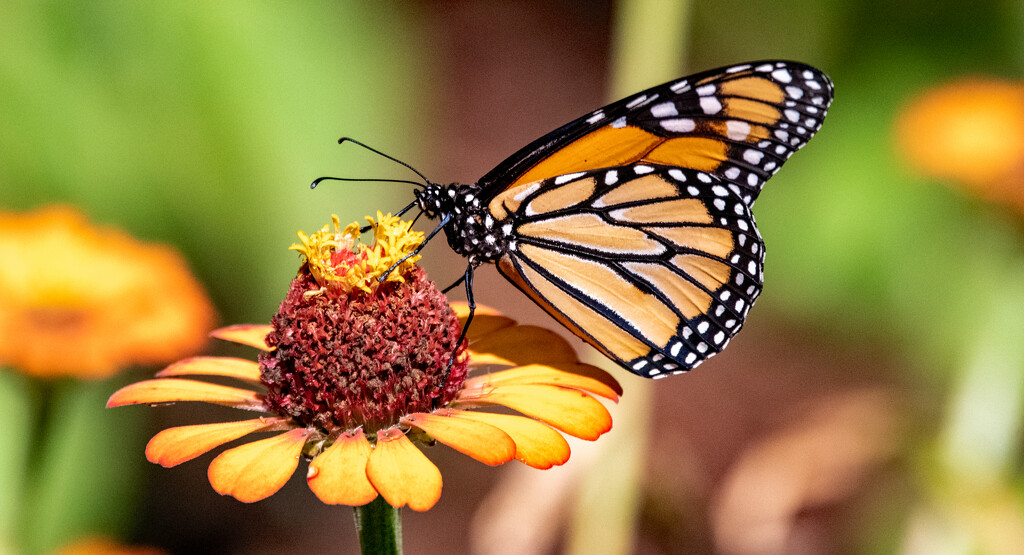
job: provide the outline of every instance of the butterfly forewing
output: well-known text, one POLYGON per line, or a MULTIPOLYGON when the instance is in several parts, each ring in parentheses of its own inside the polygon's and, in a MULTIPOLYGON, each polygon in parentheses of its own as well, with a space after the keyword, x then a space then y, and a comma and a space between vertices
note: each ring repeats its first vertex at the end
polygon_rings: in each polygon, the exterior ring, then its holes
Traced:
POLYGON ((565 326, 626 367, 643 377, 658 377, 687 370, 721 351, 741 326, 752 302, 760 292, 764 249, 748 205, 729 185, 710 173, 693 169, 651 164, 631 164, 558 176, 512 188, 492 199, 491 213, 515 214, 514 241, 497 265, 502 273, 565 326))
POLYGON ((581 171, 640 163, 669 165, 707 172, 733 188, 748 205, 752 205, 766 180, 818 130, 834 95, 830 79, 819 70, 798 62, 767 61, 716 69, 654 87, 588 114, 552 132, 518 152, 478 181, 492 195, 510 187, 581 171))

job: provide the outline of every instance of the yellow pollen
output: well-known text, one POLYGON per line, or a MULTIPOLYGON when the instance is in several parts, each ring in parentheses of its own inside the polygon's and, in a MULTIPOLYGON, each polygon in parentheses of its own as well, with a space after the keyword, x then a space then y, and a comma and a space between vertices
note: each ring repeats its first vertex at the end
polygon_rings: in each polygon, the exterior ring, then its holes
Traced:
MULTIPOLYGON (((299 252, 304 258, 304 263, 318 283, 325 287, 336 285, 347 291, 358 288, 368 293, 373 291, 382 276, 393 266, 416 249, 424 240, 424 233, 411 230, 412 221, 404 221, 390 214, 385 215, 378 211, 376 220, 370 216, 366 218, 373 231, 374 241, 371 246, 355 243, 360 235, 360 226, 355 221, 341 230, 338 216, 332 215, 333 231, 328 223, 319 231, 308 236, 301 231, 297 232, 301 243, 292 244, 289 248, 299 252)), ((385 281, 404 282, 404 276, 421 257, 417 255, 408 258, 386 276, 385 281)), ((322 289, 311 294, 319 294, 327 289, 322 289)))

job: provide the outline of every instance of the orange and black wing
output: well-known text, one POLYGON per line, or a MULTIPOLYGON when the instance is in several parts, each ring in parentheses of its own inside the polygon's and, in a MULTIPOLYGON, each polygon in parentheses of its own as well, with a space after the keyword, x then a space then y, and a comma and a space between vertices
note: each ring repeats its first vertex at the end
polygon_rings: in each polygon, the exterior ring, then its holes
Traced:
POLYGON ((501 219, 514 214, 513 241, 498 262, 499 271, 566 327, 633 372, 644 377, 657 378, 689 370, 720 351, 740 329, 750 307, 761 290, 764 248, 748 204, 727 183, 707 171, 654 164, 630 164, 562 175, 511 187, 491 200, 490 213, 501 219))
POLYGON ((752 206, 766 180, 819 129, 833 96, 832 83, 824 73, 806 64, 788 61, 762 61, 716 69, 653 87, 595 111, 553 131, 514 154, 477 182, 489 198, 508 188, 575 172, 640 163, 674 166, 706 172, 737 191, 747 205, 752 206))

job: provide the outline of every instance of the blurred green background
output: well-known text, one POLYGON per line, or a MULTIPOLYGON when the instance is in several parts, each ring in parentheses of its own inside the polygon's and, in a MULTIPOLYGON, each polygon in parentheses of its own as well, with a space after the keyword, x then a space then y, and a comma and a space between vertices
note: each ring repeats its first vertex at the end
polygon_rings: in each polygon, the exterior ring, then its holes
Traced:
MULTIPOLYGON (((763 58, 793 58, 824 69, 836 84, 836 100, 820 134, 766 188, 754 210, 767 246, 765 291, 745 330, 724 354, 687 376, 660 382, 654 389, 650 450, 631 544, 638 553, 1012 553, 1022 538, 1021 372, 1024 371, 1024 253, 1019 214, 913 172, 893 145, 894 124, 908 102, 923 91, 964 75, 1020 80, 1024 72, 1024 4, 1015 0, 948 1, 779 0, 771 3, 692 1, 683 11, 689 16, 686 66, 676 74, 763 58), (733 489, 746 466, 783 434, 806 430, 822 411, 834 437, 861 437, 837 464, 807 464, 822 452, 799 451, 809 477, 800 494, 749 491, 749 506, 795 495, 782 524, 757 521, 746 529, 754 539, 736 538, 733 489), (819 480, 848 480, 849 488, 806 485, 819 480), (849 404, 850 395, 866 392, 875 402, 849 404), (849 420, 827 420, 856 406, 849 420)), ((308 182, 321 175, 409 178, 408 172, 351 147, 338 147, 339 136, 353 136, 417 167, 433 180, 472 182, 521 145, 605 102, 617 2, 5 2, 0 4, 0 210, 26 210, 56 201, 81 207, 95 221, 180 248, 207 287, 224 323, 268 322, 297 268, 297 256, 287 250, 297 231, 319 229, 334 212, 346 223, 378 210, 395 211, 412 199, 407 185, 329 183, 311 192, 308 182)), ((302 484, 302 475, 262 504, 247 506, 212 492, 204 476, 211 455, 169 471, 146 464, 131 509, 99 527, 127 542, 154 545, 173 553, 347 552, 356 549, 350 508, 321 506, 302 484)), ((425 515, 406 512, 406 553, 501 551, 511 545, 485 545, 478 514, 503 471, 468 467, 459 455, 436 453, 446 478, 441 504, 425 515)), ((477 298, 528 322, 548 322, 490 269, 480 273, 477 298)), ((147 433, 169 425, 212 421, 213 409, 123 409, 146 421, 147 433)), ((460 262, 438 241, 427 251, 424 267, 445 285, 460 275, 460 262)), ((138 465, 146 434, 109 442, 126 465, 138 465)), ((88 513, 98 500, 70 499, 58 511, 88 513)), ((558 551, 570 542, 557 532, 541 552, 558 551)), ((621 374, 628 404, 632 377, 621 374)), ((121 433, 101 426, 80 433, 121 433)))

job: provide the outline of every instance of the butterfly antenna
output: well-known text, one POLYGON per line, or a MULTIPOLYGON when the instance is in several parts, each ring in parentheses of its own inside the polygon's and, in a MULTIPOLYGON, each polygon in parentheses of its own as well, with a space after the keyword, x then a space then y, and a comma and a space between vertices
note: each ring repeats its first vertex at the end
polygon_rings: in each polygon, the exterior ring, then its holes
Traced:
POLYGON ((327 180, 361 182, 377 182, 404 183, 413 185, 422 188, 431 183, 424 175, 409 164, 395 158, 369 146, 357 140, 347 137, 343 137, 337 142, 340 144, 347 142, 353 143, 378 155, 403 166, 412 171, 420 177, 423 182, 400 179, 366 178, 332 177, 328 176, 317 178, 311 183, 310 188, 314 189, 322 182, 327 180))
POLYGON ((315 189, 322 181, 331 180, 338 181, 361 182, 381 182, 402 183, 411 184, 420 187, 424 187, 424 185, 416 181, 397 179, 371 178, 355 178, 335 177, 325 176, 316 179, 311 183, 310 188, 315 189))
POLYGON ((346 142, 350 142, 374 153, 401 165, 412 171, 420 177, 425 183, 429 184, 430 180, 424 175, 409 164, 371 147, 359 141, 349 137, 341 137, 337 143, 342 144, 346 142))

